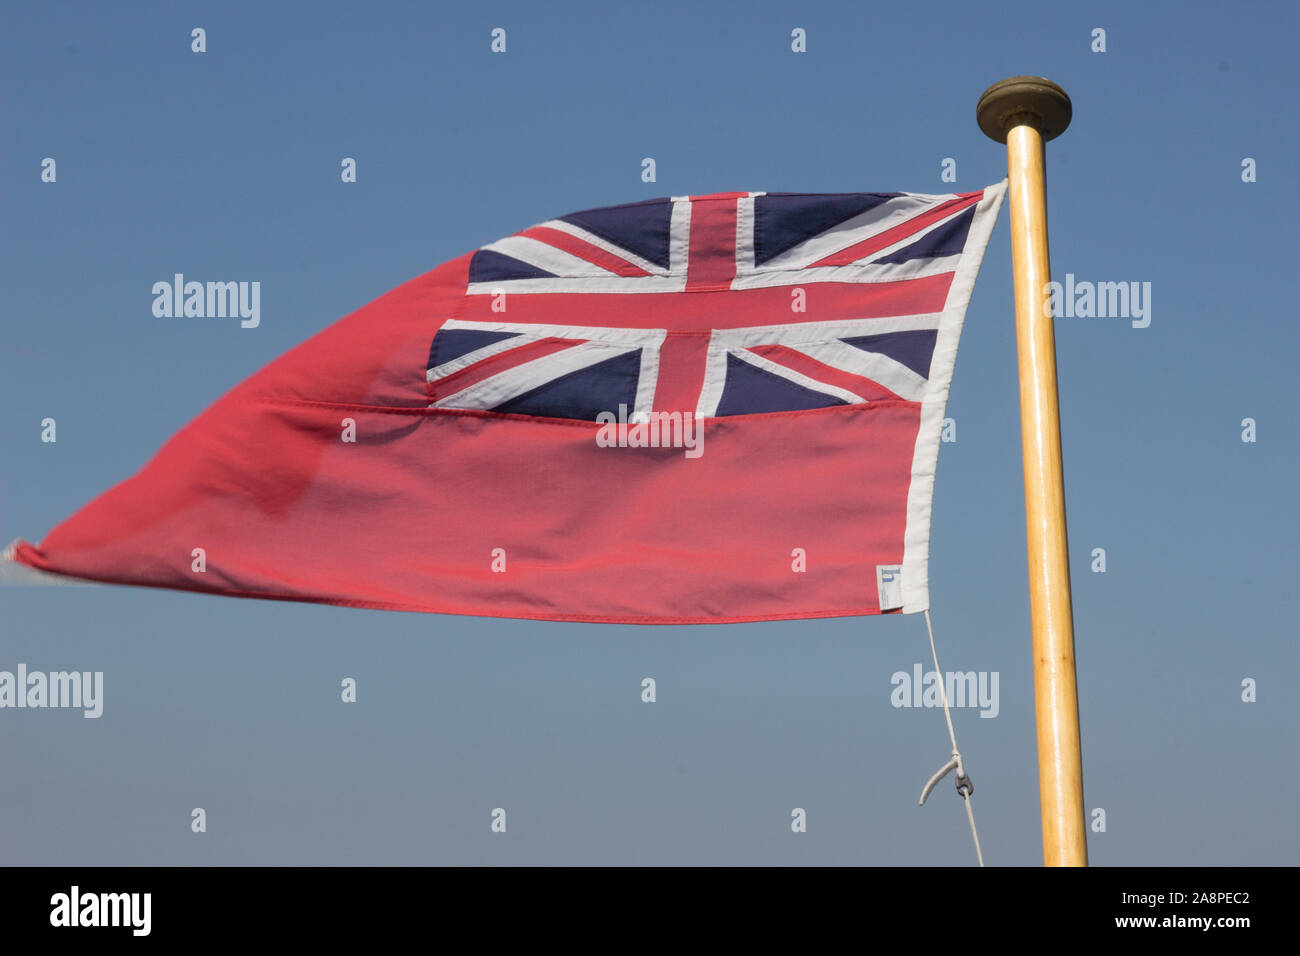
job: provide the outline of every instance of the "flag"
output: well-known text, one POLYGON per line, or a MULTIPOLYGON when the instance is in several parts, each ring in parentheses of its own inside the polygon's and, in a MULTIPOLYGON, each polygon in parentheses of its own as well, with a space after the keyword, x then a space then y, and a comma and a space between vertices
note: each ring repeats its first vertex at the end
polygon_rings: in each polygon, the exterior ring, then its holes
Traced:
POLYGON ((729 192, 659 199, 565 215, 477 249, 389 292, 306 341, 243 382, 172 438, 139 473, 103 494, 52 530, 37 546, 19 540, 4 556, 34 570, 94 581, 384 609, 573 621, 684 624, 913 612, 927 609, 930 512, 941 429, 965 309, 1006 186, 1004 182, 970 194, 729 192))

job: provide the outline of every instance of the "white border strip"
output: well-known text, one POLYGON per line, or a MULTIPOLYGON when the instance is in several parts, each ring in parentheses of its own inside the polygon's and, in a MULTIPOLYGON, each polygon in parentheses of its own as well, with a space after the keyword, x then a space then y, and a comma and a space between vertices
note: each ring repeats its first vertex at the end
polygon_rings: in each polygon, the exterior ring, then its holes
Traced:
POLYGON ((917 613, 929 609, 928 570, 932 502, 942 426, 961 332, 968 304, 1007 186, 1004 181, 986 188, 984 197, 978 204, 964 250, 950 289, 940 325, 930 369, 929 384, 922 406, 908 495, 902 578, 903 613, 917 613))

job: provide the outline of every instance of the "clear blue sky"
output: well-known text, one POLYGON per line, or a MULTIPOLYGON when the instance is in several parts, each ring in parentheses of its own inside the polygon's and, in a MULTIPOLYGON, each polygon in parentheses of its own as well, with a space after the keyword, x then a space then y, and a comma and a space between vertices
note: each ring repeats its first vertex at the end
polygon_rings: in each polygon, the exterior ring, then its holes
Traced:
MULTIPOLYGON (((1020 72, 1055 78, 1074 98, 1074 126, 1048 149, 1054 275, 1152 283, 1152 323, 1064 318, 1057 325, 1088 808, 1105 808, 1108 831, 1088 836, 1094 864, 1286 864, 1300 856, 1295 797, 1297 560, 1294 264, 1297 8, 1280 4, 695 4, 160 3, 8 5, 0 29, 1 156, 0 535, 35 540, 93 496, 137 470, 166 439, 233 384, 339 317, 443 261, 555 214, 651 197, 728 190, 947 192, 977 189, 1005 176, 1005 153, 975 127, 974 101, 989 82, 1020 72), (174 274, 262 282, 262 325, 154 319, 151 284, 174 274), (358 183, 339 183, 341 158, 357 158, 358 183), (488 51, 492 27, 507 29, 507 54, 488 51), (1107 549, 1107 574, 1088 571, 1094 547, 1107 549), (57 419, 58 444, 40 443, 44 417, 57 419), (957 159, 956 186, 939 181, 943 158, 957 159), (792 28, 807 29, 807 54, 790 52, 792 28), (194 26, 207 29, 207 53, 189 51, 194 26), (1258 183, 1241 182, 1242 158, 1258 161, 1258 183), (42 158, 56 158, 57 183, 40 182, 42 158), (657 183, 639 179, 644 156, 657 159, 657 183), (1258 702, 1240 701, 1244 677, 1258 680, 1258 702), (1107 53, 1089 51, 1094 27, 1107 30, 1107 53), (1240 441, 1244 417, 1257 420, 1258 442, 1240 441)), ((0 711, 0 863, 792 863, 968 865, 973 859, 964 814, 948 780, 924 809, 915 806, 920 786, 949 754, 941 711, 890 707, 890 675, 929 658, 920 616, 680 628, 590 626, 387 613, 110 587, 0 589, 0 669, 104 670, 104 717, 61 711, 0 711), (489 833, 491 808, 507 808, 508 833, 489 833), (357 678, 359 702, 339 702, 339 681, 357 678), (807 809, 808 833, 790 833, 790 808, 807 809), (192 807, 207 810, 208 833, 190 833, 192 807), (657 679, 658 703, 640 702, 644 676, 657 679)), ((1008 225, 1002 215, 970 306, 949 405, 959 440, 941 447, 932 539, 932 604, 943 667, 1000 673, 1000 715, 955 711, 989 863, 1036 864, 1040 851, 1008 225)))

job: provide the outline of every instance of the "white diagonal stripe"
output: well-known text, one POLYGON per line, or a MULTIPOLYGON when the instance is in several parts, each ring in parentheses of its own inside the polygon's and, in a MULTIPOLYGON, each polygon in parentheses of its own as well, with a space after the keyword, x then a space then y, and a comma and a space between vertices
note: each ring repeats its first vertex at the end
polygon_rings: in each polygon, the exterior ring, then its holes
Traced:
POLYGON ((522 364, 494 375, 432 403, 430 407, 488 410, 569 373, 577 371, 597 363, 632 351, 634 347, 588 342, 522 364))
POLYGON ((612 271, 573 255, 547 243, 532 238, 515 235, 489 244, 481 248, 503 254, 559 276, 596 276, 605 277, 618 275, 612 271))
POLYGON ((639 256, 623 247, 610 242, 580 227, 562 220, 549 220, 534 228, 544 227, 563 232, 582 240, 655 275, 665 276, 668 272, 662 267, 639 256))
POLYGON ((881 353, 868 351, 838 341, 819 344, 798 346, 798 350, 825 364, 879 383, 905 400, 918 402, 924 399, 927 381, 907 366, 881 353))
POLYGON ((678 276, 657 275, 624 277, 609 272, 600 276, 552 277, 539 277, 470 283, 467 288, 467 295, 489 295, 504 291, 512 293, 567 294, 574 293, 615 293, 622 294, 680 292, 685 289, 686 277, 684 273, 678 276))
MULTIPOLYGON (((950 223, 955 219, 964 215, 973 215, 974 205, 959 209, 951 214, 901 239, 894 243, 855 261, 855 264, 867 264, 872 263, 918 241, 926 235, 950 223)), ((952 268, 955 268, 960 258, 960 253, 947 257, 952 263, 952 268)))
POLYGON ((759 326, 717 330, 711 334, 710 347, 726 349, 775 344, 799 348, 808 343, 818 344, 841 338, 917 330, 933 330, 938 328, 941 316, 937 312, 906 316, 890 316, 862 319, 845 319, 771 326, 759 326))
POLYGON ((512 338, 503 339, 467 353, 457 358, 428 369, 427 381, 432 382, 450 375, 478 362, 523 345, 539 341, 541 337, 533 335, 515 334, 512 338))
POLYGON ((740 274, 731 282, 731 289, 739 290, 783 286, 810 285, 821 282, 884 283, 929 277, 954 272, 960 261, 960 254, 945 257, 913 259, 903 263, 886 263, 870 262, 803 268, 768 269, 764 267, 748 274, 740 274))
POLYGON ((652 329, 580 326, 536 323, 520 323, 449 319, 442 325, 440 330, 466 330, 521 333, 539 338, 549 337, 591 340, 608 344, 647 345, 658 348, 667 333, 665 329, 652 329))
POLYGON ((811 378, 788 367, 772 361, 747 350, 735 349, 729 353, 748 363, 785 379, 803 388, 834 396, 852 404, 863 404, 867 399, 848 390, 811 378))
POLYGON ((906 194, 888 200, 804 241, 761 265, 762 270, 779 270, 806 267, 819 260, 903 223, 952 198, 956 195, 937 196, 906 194))

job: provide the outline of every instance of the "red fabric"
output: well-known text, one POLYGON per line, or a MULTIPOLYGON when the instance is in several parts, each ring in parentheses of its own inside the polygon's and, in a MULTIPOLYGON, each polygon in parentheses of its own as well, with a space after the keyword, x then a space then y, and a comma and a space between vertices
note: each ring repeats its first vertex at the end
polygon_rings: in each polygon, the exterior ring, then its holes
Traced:
MULTIPOLYGON (((170 440, 139 474, 108 491, 51 531, 39 548, 22 542, 15 558, 30 567, 94 580, 247 596, 421 611, 560 620, 647 623, 709 623, 876 613, 875 565, 901 563, 909 477, 919 422, 919 404, 903 401, 705 420, 703 456, 688 459, 681 448, 603 448, 594 423, 429 408, 425 373, 432 336, 447 318, 490 316, 490 297, 466 297, 468 255, 400 287, 298 346, 233 390, 170 440), (340 441, 345 417, 356 420, 356 444, 340 441), (195 547, 206 552, 206 572, 191 571, 195 547), (792 570, 794 548, 806 553, 806 572, 792 570), (496 548, 505 550, 506 572, 491 570, 496 548)), ((778 288, 679 295, 678 309, 716 329, 789 320, 790 291, 778 288)), ((655 327, 652 297, 629 295, 512 296, 511 322, 549 305, 537 319, 554 321, 559 308, 573 325, 614 313, 619 325, 655 327)), ((940 308, 950 277, 872 289, 874 309, 920 311, 931 297, 940 308)), ((819 317, 864 313, 847 289, 828 283, 815 289, 819 317)))
POLYGON ((694 411, 704 374, 709 337, 707 332, 683 332, 668 332, 661 350, 660 369, 653 406, 657 410, 672 412, 694 411))
POLYGON ((732 193, 693 198, 691 202, 689 265, 686 287, 688 291, 725 290, 736 275, 735 255, 737 236, 737 205, 735 201, 741 194, 732 193))

